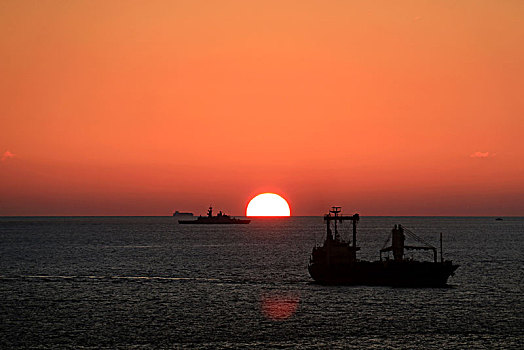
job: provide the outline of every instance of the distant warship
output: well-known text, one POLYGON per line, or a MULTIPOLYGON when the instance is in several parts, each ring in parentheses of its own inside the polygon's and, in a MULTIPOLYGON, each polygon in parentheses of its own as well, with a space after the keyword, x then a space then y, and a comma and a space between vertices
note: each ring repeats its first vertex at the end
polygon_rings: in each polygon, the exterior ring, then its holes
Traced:
POLYGON ((444 261, 442 253, 442 234, 440 237, 441 260, 437 262, 437 252, 436 248, 424 242, 413 233, 399 225, 395 225, 391 233, 391 245, 380 250, 380 260, 371 262, 357 259, 356 252, 361 249, 356 246, 356 227, 360 215, 346 216, 340 215, 341 207, 333 207, 328 214, 324 216, 327 228, 327 235, 323 245, 319 247, 314 247, 308 268, 311 277, 320 284, 333 285, 369 285, 392 286, 421 287, 441 287, 446 285, 449 277, 459 267, 450 261, 444 261), (404 258, 404 249, 409 250, 433 250, 434 261, 416 261, 404 258), (337 224, 350 219, 353 225, 353 234, 352 243, 343 241, 339 234, 337 224), (404 232, 420 242, 424 243, 424 246, 409 246, 404 244, 405 238, 404 232), (393 259, 382 259, 382 253, 393 252, 393 259), (334 223, 334 233, 331 227, 334 223))
POLYGON ((216 216, 213 216, 213 208, 209 207, 207 214, 208 215, 204 217, 200 216, 195 220, 178 220, 178 224, 249 224, 251 220, 246 220, 233 218, 225 214, 220 211, 216 216))

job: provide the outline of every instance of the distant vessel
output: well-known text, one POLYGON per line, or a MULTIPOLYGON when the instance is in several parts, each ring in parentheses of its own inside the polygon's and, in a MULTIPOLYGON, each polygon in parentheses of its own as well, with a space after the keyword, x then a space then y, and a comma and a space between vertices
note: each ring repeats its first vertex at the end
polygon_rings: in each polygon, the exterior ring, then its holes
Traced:
POLYGON ((356 252, 361 249, 356 246, 356 225, 359 220, 359 215, 347 216, 339 215, 342 207, 333 207, 328 214, 324 216, 327 228, 327 235, 323 245, 313 249, 308 269, 311 276, 317 283, 329 285, 370 285, 393 286, 422 287, 441 287, 446 285, 449 277, 459 267, 450 261, 444 261, 442 253, 442 234, 441 238, 441 258, 439 263, 437 260, 437 252, 436 248, 424 242, 410 231, 405 229, 400 225, 394 227, 391 234, 391 245, 380 250, 380 260, 371 262, 357 259, 356 252), (404 249, 411 250, 433 250, 434 261, 416 261, 404 258, 404 249), (353 234, 352 243, 343 241, 339 234, 337 224, 350 219, 353 225, 353 234), (408 233, 413 238, 424 243, 424 246, 412 246, 404 245, 405 236, 404 232, 408 233), (382 253, 388 253, 393 252, 393 259, 382 259, 382 253), (334 222, 334 232, 330 228, 334 222))
POLYGON ((178 224, 249 224, 251 220, 246 220, 233 218, 225 214, 220 211, 217 216, 213 216, 213 211, 212 207, 209 207, 207 214, 208 215, 204 217, 200 216, 195 220, 178 220, 178 224))
POLYGON ((183 212, 175 211, 173 214, 173 216, 178 217, 194 217, 193 213, 189 212, 183 212))
POLYGON ((497 221, 502 221, 503 219, 504 218, 499 218, 501 217, 494 219, 497 221))

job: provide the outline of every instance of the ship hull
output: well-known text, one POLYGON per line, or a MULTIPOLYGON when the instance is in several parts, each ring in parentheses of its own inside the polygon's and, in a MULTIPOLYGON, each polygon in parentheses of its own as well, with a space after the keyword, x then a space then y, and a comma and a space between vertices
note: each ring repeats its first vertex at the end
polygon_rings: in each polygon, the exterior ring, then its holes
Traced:
POLYGON ((224 225, 245 224, 249 224, 251 220, 245 220, 236 219, 232 220, 225 221, 219 220, 178 220, 178 223, 181 224, 204 225, 215 225, 219 224, 224 225))
POLYGON ((443 287, 447 285, 447 280, 459 266, 448 262, 441 262, 391 261, 379 261, 373 262, 361 261, 357 261, 349 264, 325 264, 311 263, 308 268, 310 275, 317 283, 327 285, 360 285, 383 286, 414 287, 443 287))

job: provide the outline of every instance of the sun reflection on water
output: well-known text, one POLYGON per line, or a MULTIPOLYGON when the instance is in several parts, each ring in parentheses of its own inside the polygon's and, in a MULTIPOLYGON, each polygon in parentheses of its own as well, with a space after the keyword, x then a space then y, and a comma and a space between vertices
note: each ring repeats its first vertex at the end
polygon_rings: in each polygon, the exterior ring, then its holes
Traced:
POLYGON ((268 319, 276 321, 280 321, 285 320, 291 317, 296 311, 298 307, 299 301, 299 297, 294 294, 282 294, 278 293, 280 294, 263 295, 261 299, 261 308, 263 313, 268 319))

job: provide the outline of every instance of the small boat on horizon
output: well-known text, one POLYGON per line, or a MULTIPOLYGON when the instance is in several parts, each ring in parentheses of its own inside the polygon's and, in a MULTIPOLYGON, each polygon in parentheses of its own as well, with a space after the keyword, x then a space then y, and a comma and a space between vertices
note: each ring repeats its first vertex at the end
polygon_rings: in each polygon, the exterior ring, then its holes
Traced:
POLYGON ((210 206, 207 213, 207 216, 203 217, 204 216, 200 216, 195 220, 178 220, 178 224, 195 224, 199 225, 200 224, 249 224, 252 220, 238 219, 234 218, 227 215, 221 211, 215 216, 213 216, 213 208, 210 206))
POLYGON ((190 212, 183 212, 175 211, 173 214, 174 217, 194 217, 194 214, 190 212))

